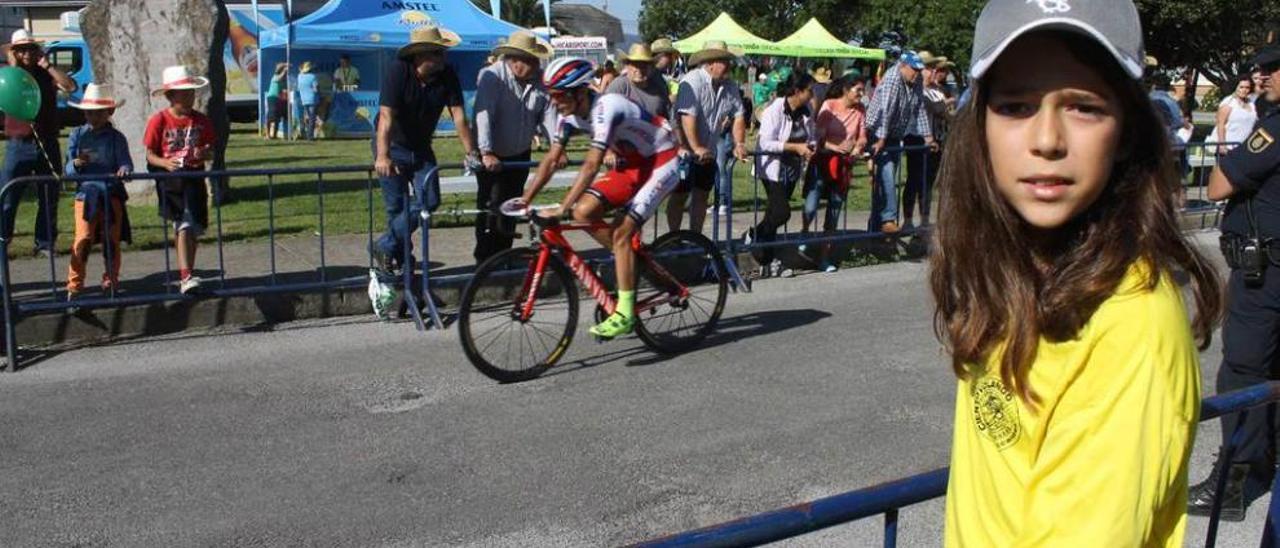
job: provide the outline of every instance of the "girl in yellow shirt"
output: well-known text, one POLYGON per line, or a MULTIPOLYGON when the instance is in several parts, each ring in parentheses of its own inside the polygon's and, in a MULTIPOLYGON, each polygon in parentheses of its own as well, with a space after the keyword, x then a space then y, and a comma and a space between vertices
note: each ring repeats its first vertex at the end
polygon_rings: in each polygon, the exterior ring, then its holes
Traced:
POLYGON ((955 547, 1092 546, 1181 546, 1185 520, 1188 457, 1194 440, 1200 394, 1197 345, 1206 346, 1220 311, 1220 286, 1214 270, 1180 234, 1176 201, 1179 182, 1165 131, 1140 83, 1144 57, 1137 11, 1130 0, 1087 1, 991 0, 978 19, 974 41, 971 98, 954 123, 939 179, 942 206, 931 249, 930 286, 936 302, 936 323, 959 378, 946 521, 946 545, 955 547), (1173 272, 1185 273, 1192 285, 1197 317, 1190 322, 1173 272))

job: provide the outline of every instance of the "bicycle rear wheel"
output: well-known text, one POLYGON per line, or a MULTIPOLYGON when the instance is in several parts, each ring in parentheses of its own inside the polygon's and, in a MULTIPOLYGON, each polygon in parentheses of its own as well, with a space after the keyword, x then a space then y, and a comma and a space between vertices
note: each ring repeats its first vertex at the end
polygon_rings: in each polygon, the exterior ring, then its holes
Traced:
POLYGON ((566 265, 554 254, 549 255, 542 277, 534 276, 539 253, 537 249, 519 248, 505 251, 488 259, 478 267, 473 278, 464 290, 458 321, 459 332, 466 356, 481 373, 500 382, 518 382, 538 377, 559 360, 571 343, 577 323, 579 294, 574 279, 566 265), (531 293, 535 295, 532 313, 526 317, 522 312, 531 293))
POLYGON ((691 231, 676 231, 662 236, 646 248, 650 259, 639 258, 636 297, 637 323, 637 335, 647 347, 662 353, 679 353, 693 348, 714 330, 723 311, 728 291, 728 276, 717 248, 706 237, 691 231))

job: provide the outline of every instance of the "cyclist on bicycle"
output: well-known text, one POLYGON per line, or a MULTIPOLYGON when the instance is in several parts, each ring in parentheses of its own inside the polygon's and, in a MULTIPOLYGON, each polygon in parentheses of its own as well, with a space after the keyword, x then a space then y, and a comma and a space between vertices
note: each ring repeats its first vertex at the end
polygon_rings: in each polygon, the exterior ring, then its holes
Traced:
POLYGON ((540 163, 533 181, 523 195, 524 203, 530 203, 551 178, 572 135, 585 132, 591 136, 590 147, 573 185, 559 206, 541 212, 542 216, 556 218, 570 210, 577 222, 594 222, 602 220, 607 210, 620 208, 626 213, 616 218, 609 229, 592 232, 592 236, 614 254, 618 300, 616 312, 589 330, 594 335, 607 339, 631 333, 635 325, 635 256, 630 241, 662 201, 678 185, 676 136, 665 118, 646 112, 637 104, 619 94, 601 95, 592 105, 593 93, 589 88, 594 70, 589 60, 566 56, 551 62, 544 72, 543 81, 558 112, 557 132, 549 152, 540 163), (613 152, 614 164, 605 175, 593 181, 607 152, 613 152))

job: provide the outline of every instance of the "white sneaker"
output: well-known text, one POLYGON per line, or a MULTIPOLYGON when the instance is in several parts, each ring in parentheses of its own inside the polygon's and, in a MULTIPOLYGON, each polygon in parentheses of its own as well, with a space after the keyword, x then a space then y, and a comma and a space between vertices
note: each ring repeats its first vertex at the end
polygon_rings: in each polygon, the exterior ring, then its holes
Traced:
POLYGON ((192 275, 180 281, 180 294, 187 295, 199 290, 201 285, 201 281, 199 277, 192 275))

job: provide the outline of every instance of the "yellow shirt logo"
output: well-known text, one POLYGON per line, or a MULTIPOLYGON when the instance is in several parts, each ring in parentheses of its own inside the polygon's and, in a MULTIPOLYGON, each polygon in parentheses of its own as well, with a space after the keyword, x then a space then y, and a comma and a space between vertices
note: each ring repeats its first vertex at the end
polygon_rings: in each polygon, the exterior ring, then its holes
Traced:
POLYGON ((1014 394, 1009 390, 999 378, 986 377, 971 383, 972 415, 977 429, 996 445, 997 449, 1003 450, 1013 445, 1018 439, 1020 435, 1019 413, 1014 394))

